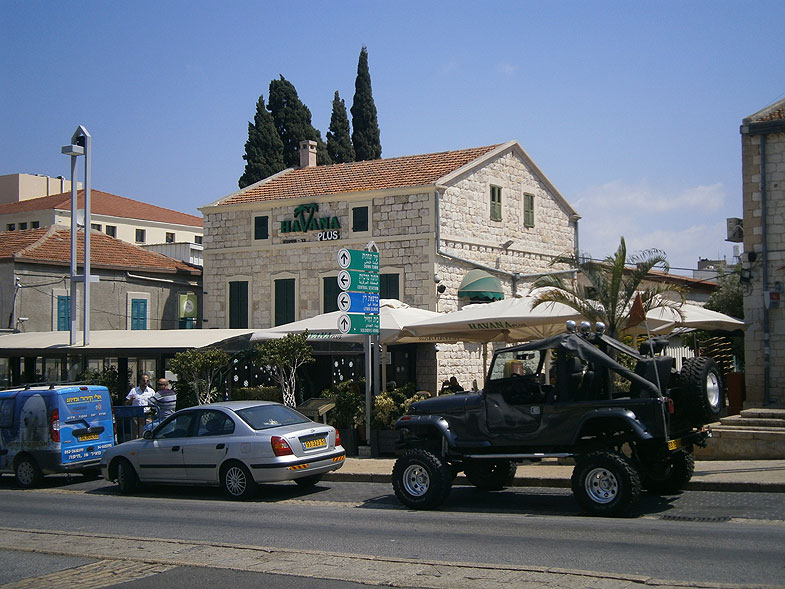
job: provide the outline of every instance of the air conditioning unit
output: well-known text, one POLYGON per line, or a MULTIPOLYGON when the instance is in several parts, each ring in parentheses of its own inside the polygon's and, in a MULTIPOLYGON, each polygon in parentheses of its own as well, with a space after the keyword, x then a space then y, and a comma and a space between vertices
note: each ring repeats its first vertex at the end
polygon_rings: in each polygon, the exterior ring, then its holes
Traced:
POLYGON ((726 241, 738 243, 743 242, 743 220, 739 218, 727 218, 726 220, 727 234, 726 241))

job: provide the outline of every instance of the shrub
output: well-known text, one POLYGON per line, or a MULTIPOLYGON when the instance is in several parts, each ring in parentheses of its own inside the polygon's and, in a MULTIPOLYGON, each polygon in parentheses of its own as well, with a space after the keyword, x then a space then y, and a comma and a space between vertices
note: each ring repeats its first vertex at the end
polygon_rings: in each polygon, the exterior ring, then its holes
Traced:
POLYGON ((365 389, 365 379, 359 380, 348 380, 335 385, 323 391, 320 396, 335 401, 336 407, 328 413, 329 424, 339 428, 353 428, 362 424, 364 419, 365 389))
POLYGON ((269 387, 259 386, 257 387, 244 387, 233 390, 230 395, 231 400, 252 400, 271 401, 281 403, 283 402, 283 397, 280 388, 276 387, 269 387))
POLYGON ((407 383, 407 384, 389 391, 382 392, 375 398, 374 403, 371 422, 373 427, 377 429, 392 429, 395 423, 400 417, 406 413, 412 403, 423 398, 416 392, 414 383, 407 383))

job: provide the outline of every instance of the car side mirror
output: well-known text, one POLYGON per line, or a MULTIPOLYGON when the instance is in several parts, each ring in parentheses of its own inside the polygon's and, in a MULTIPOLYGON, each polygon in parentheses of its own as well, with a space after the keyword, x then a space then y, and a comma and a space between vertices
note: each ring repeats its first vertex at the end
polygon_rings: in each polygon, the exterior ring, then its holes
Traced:
POLYGON ((144 439, 153 439, 153 434, 151 430, 146 430, 148 431, 144 431, 143 436, 144 439))

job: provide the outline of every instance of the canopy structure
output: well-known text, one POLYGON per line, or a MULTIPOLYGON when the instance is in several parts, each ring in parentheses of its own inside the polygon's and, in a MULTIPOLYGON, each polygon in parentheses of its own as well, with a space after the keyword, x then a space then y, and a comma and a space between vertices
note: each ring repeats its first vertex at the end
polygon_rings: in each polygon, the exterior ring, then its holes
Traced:
POLYGON ((747 326, 743 321, 724 314, 695 305, 685 303, 679 307, 683 316, 682 318, 673 308, 663 307, 650 310, 646 315, 647 319, 660 323, 666 323, 657 327, 652 327, 652 333, 666 334, 678 328, 699 329, 709 331, 729 331, 744 330, 747 326))
POLYGON ((458 298, 467 298, 473 301, 495 301, 504 299, 503 290, 499 279, 485 271, 480 269, 474 269, 467 272, 462 281, 458 290, 458 298))

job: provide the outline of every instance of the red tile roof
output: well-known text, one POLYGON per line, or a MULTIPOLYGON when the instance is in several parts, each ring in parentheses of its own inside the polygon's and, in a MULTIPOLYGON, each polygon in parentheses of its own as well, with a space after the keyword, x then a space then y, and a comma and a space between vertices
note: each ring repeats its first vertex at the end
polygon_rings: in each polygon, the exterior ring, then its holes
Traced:
POLYGON ((309 197, 343 193, 430 185, 452 172, 495 149, 501 144, 453 151, 401 157, 286 170, 219 201, 216 205, 256 202, 301 197, 309 197))
MULTIPOLYGON (((201 228, 204 220, 200 217, 149 204, 124 197, 96 190, 91 190, 91 213, 96 214, 184 225, 201 228)), ((71 192, 64 193, 10 203, 0 204, 0 214, 18 213, 45 210, 71 210, 71 192)), ((84 190, 79 190, 77 196, 78 206, 84 209, 84 190)))
MULTIPOLYGON (((97 231, 91 231, 91 266, 98 268, 118 268, 128 270, 141 270, 151 272, 201 274, 201 269, 185 262, 115 239, 97 231)), ((57 226, 19 231, 0 232, 0 261, 11 260, 19 262, 42 263, 61 265, 70 265, 70 229, 57 226)), ((77 258, 80 264, 84 256, 84 234, 81 230, 77 236, 77 258)))
POLYGON ((753 121, 757 122, 772 121, 785 120, 785 106, 776 109, 761 116, 755 117, 753 121))

